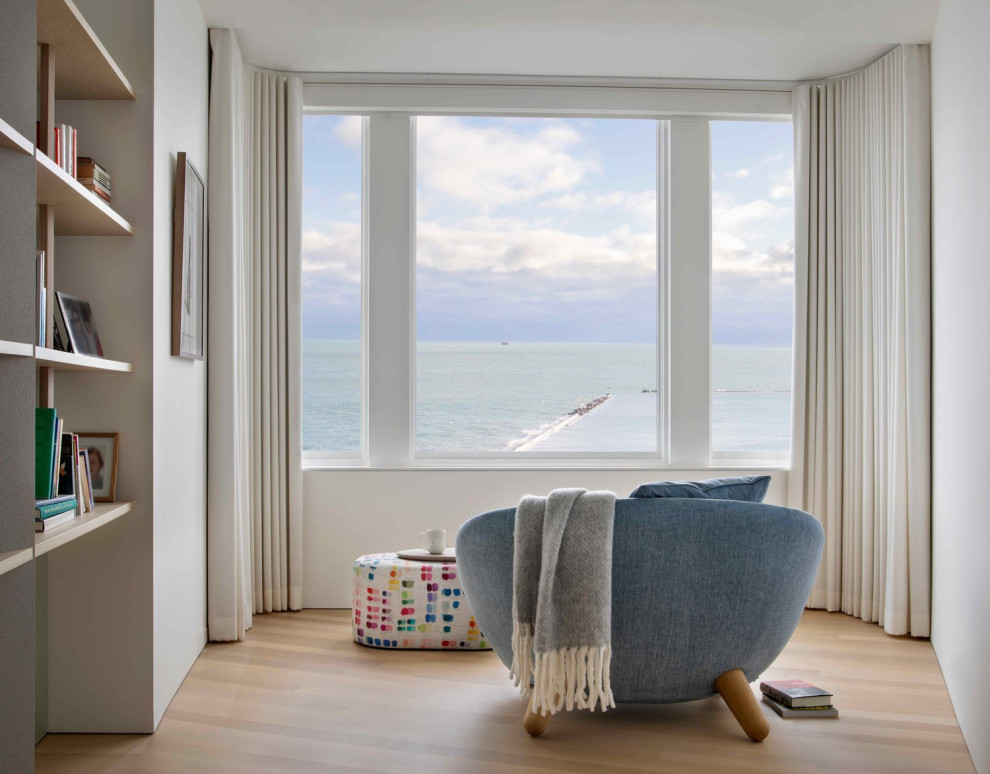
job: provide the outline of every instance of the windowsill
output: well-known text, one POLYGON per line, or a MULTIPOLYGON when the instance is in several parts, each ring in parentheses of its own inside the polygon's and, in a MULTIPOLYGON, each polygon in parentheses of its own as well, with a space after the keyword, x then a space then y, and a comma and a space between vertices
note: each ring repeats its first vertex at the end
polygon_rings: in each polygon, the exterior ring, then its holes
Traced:
POLYGON ((677 465, 661 464, 654 461, 642 461, 628 460, 611 462, 606 460, 541 460, 526 464, 515 462, 502 464, 491 460, 466 461, 462 460, 439 460, 421 461, 405 466, 374 466, 358 461, 351 463, 338 460, 311 460, 303 463, 303 472, 416 472, 439 471, 474 472, 521 472, 575 470, 590 470, 629 471, 652 470, 668 472, 719 471, 790 472, 790 465, 784 461, 721 461, 717 464, 699 465, 677 465))

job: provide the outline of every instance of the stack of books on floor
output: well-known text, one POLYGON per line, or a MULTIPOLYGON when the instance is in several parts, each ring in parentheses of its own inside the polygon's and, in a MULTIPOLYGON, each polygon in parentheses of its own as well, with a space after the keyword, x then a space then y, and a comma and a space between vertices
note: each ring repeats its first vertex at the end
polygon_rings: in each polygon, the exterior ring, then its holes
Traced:
POLYGON ((788 718, 838 717, 838 710, 832 705, 832 694, 805 681, 799 680, 779 680, 761 682, 760 687, 763 697, 763 701, 782 717, 788 718))
POLYGON ((108 203, 111 201, 111 182, 109 172, 90 157, 78 157, 77 162, 77 178, 79 183, 108 203))
POLYGON ((79 514, 92 511, 94 507, 91 473, 87 450, 79 448, 78 435, 64 431, 64 419, 58 416, 55 408, 36 408, 36 431, 35 453, 36 499, 35 532, 43 532, 69 522, 79 514))

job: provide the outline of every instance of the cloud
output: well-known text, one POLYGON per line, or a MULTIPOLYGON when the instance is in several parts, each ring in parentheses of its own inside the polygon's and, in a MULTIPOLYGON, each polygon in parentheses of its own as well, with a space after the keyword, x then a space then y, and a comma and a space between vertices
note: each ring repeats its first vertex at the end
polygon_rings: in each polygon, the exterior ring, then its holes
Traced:
POLYGON ((784 172, 773 176, 770 196, 775 199, 790 198, 794 196, 794 174, 793 165, 784 172))
POLYGON ((713 196, 712 222, 714 231, 729 232, 745 237, 747 234, 760 233, 768 226, 781 219, 791 215, 792 209, 774 204, 762 199, 756 200, 742 204, 733 204, 725 197, 713 196))
POLYGON ((417 122, 417 168, 420 185, 426 190, 487 210, 500 206, 528 201, 542 195, 568 191, 580 183, 588 173, 598 168, 591 158, 578 158, 574 152, 581 144, 581 137, 571 126, 549 123, 534 134, 526 134, 512 130, 511 123, 497 126, 472 126, 463 119, 451 117, 418 117, 417 122))
POLYGON ((551 228, 524 227, 511 230, 467 228, 422 222, 417 231, 417 254, 420 267, 448 273, 473 272, 500 274, 525 272, 560 279, 588 279, 605 282, 628 282, 634 277, 645 277, 656 272, 656 241, 652 233, 633 233, 625 226, 606 234, 591 236, 571 233, 551 228))
POLYGON ((333 132, 333 138, 354 149, 360 150, 362 145, 363 129, 363 120, 361 116, 341 116, 335 126, 333 132))
MULTIPOLYGON (((553 120, 480 122, 454 117, 417 118, 417 329, 423 338, 541 338, 545 340, 652 340, 656 329, 656 192, 652 190, 596 190, 597 156, 573 124, 553 120)), ((793 243, 788 239, 793 176, 781 154, 727 173, 724 177, 762 186, 767 198, 739 203, 724 194, 712 195, 713 327, 719 341, 733 335, 742 341, 758 330, 761 341, 789 340, 793 271, 793 243)), ((309 219, 302 243, 304 310, 309 328, 319 336, 355 335, 359 330, 361 291, 361 229, 352 200, 343 218, 335 209, 336 220, 309 219)), ((333 141, 360 148, 363 123, 359 117, 343 117, 333 125, 333 141)))
POLYGON ((360 297, 361 265, 361 228, 359 224, 347 222, 333 222, 323 231, 310 230, 303 233, 301 246, 302 260, 302 290, 307 299, 319 302, 320 306, 329 306, 352 303, 360 297))
POLYGON ((615 209, 627 212, 643 224, 653 226, 657 218, 657 200, 655 191, 646 190, 638 192, 616 191, 600 194, 589 194, 585 192, 570 193, 540 202, 538 207, 542 209, 557 209, 572 212, 587 210, 615 209))
POLYGON ((716 231, 712 237, 713 275, 713 283, 717 280, 728 280, 735 283, 748 279, 764 284, 768 283, 789 285, 793 283, 794 270, 793 251, 793 240, 787 240, 764 251, 750 249, 740 238, 716 231))
POLYGON ((792 154, 782 151, 763 157, 757 162, 756 167, 760 169, 765 169, 769 167, 774 166, 786 161, 792 160, 792 154))

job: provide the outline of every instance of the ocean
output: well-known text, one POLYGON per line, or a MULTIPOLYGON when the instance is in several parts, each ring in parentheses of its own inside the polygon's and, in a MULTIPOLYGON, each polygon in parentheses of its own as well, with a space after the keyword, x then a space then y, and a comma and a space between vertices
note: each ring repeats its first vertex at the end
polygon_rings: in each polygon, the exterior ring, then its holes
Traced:
MULTIPOLYGON (((420 342, 417 347, 416 445, 419 451, 437 454, 449 453, 523 451, 570 452, 651 452, 656 450, 656 352, 653 344, 490 342, 420 342), (612 396, 576 420, 571 413, 603 395, 612 396)), ((791 348, 716 346, 712 352, 712 442, 715 451, 788 452, 790 437, 791 348)), ((356 452, 360 449, 360 347, 357 341, 303 340, 303 449, 311 451, 356 452)))

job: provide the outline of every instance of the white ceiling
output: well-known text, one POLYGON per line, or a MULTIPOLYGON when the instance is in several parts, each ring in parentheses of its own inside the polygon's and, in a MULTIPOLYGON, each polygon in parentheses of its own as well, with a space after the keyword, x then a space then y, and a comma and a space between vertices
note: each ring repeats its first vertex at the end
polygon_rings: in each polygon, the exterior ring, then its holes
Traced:
POLYGON ((939 0, 199 0, 210 26, 234 28, 247 61, 276 69, 316 72, 415 73, 793 80, 843 73, 867 64, 897 43, 930 42, 939 0))

